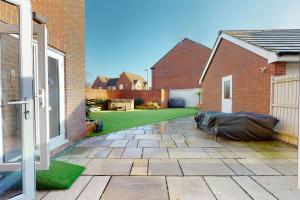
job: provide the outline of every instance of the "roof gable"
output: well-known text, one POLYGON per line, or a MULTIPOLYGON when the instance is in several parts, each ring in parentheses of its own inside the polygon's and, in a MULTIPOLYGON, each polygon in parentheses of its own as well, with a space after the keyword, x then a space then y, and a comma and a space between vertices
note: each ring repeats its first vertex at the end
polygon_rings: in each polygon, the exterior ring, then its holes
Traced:
POLYGON ((199 43, 194 41, 187 38, 184 38, 183 40, 178 43, 172 48, 161 58, 150 68, 153 69, 154 69, 159 66, 159 65, 163 60, 168 59, 168 58, 171 54, 176 52, 177 51, 181 48, 182 48, 182 44, 187 45, 193 45, 194 47, 198 47, 200 49, 205 49, 210 51, 211 49, 199 43))
MULTIPOLYGON (((278 52, 268 49, 267 49, 263 46, 254 45, 253 43, 246 40, 240 38, 235 35, 234 37, 233 35, 233 31, 220 31, 217 39, 214 45, 213 50, 211 54, 203 72, 199 81, 200 84, 204 79, 206 73, 211 63, 220 43, 222 39, 228 40, 229 41, 256 54, 268 60, 268 63, 272 63, 278 61, 295 62, 299 62, 299 57, 294 55, 290 56, 290 55, 285 56, 281 56, 278 52)), ((239 31, 234 31, 237 32, 239 31)))
POLYGON ((145 81, 143 77, 139 75, 127 72, 123 72, 123 74, 127 77, 130 82, 134 84, 139 81, 142 83, 145 81))

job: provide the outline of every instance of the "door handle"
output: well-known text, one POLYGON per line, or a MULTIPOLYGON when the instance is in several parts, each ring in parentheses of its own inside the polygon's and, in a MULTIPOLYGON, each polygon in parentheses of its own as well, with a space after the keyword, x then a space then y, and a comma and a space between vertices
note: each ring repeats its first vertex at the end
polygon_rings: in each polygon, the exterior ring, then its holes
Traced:
POLYGON ((30 112, 31 111, 27 110, 27 106, 29 103, 27 100, 26 96, 24 101, 15 101, 7 102, 8 105, 25 105, 24 114, 25 119, 28 119, 30 112))
POLYGON ((24 100, 25 101, 15 101, 7 102, 8 105, 17 105, 28 104, 28 101, 24 100))

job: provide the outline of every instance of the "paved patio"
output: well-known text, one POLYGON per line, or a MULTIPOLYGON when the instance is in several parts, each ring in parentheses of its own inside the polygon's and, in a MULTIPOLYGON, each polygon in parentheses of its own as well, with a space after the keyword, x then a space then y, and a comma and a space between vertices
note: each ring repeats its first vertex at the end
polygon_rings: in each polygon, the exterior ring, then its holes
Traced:
POLYGON ((87 139, 58 159, 68 162, 86 166, 86 170, 70 189, 65 191, 48 191, 38 192, 38 199, 61 199, 65 200, 72 199, 91 200, 95 199, 108 200, 197 200, 214 199, 235 200, 252 199, 265 200, 278 199, 293 200, 300 199, 300 191, 296 189, 297 176, 297 149, 293 147, 277 142, 236 142, 225 140, 215 142, 213 137, 209 136, 197 128, 192 117, 187 117, 121 131, 116 133, 87 139))

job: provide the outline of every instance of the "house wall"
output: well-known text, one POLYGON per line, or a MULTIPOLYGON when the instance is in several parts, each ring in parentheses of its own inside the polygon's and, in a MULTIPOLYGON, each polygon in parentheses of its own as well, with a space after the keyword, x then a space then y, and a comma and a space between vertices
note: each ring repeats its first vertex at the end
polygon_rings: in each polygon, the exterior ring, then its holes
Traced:
MULTIPOLYGON (((85 134, 85 56, 85 0, 33 0, 32 3, 32 8, 34 12, 37 12, 47 18, 48 40, 48 44, 53 47, 65 53, 65 112, 66 116, 65 127, 66 137, 72 142, 85 134)), ((6 23, 17 23, 18 19, 17 10, 11 5, 0 1, 0 20, 6 23)))
POLYGON ((119 85, 122 84, 123 84, 123 90, 132 90, 132 84, 131 82, 123 72, 120 76, 120 77, 116 83, 116 89, 119 90, 119 85))
POLYGON ((152 68, 152 89, 178 89, 199 88, 199 74, 201 74, 208 59, 211 50, 210 49, 192 41, 187 39, 186 39, 177 45, 159 61, 152 68))
POLYGON ((232 112, 244 111, 248 111, 266 114, 270 114, 270 89, 271 75, 281 75, 285 74, 285 63, 268 64, 266 59, 241 47, 226 40, 222 39, 212 61, 202 84, 203 94, 203 99, 202 110, 207 111, 221 111, 221 93, 222 77, 232 75, 232 112), (264 67, 267 69, 263 72, 259 69, 264 67))
POLYGON ((101 86, 101 89, 107 89, 107 82, 103 82, 97 77, 93 83, 92 88, 95 89, 99 89, 101 86))

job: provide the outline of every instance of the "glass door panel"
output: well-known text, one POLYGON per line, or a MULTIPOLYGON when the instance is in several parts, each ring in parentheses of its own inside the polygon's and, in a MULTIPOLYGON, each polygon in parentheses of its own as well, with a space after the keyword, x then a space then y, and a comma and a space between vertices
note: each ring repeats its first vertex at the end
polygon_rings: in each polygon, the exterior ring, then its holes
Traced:
POLYGON ((6 34, 1 33, 0 36, 0 62, 0 71, 1 75, 0 90, 0 96, 1 104, 0 109, 1 125, 0 129, 1 133, 2 150, 0 163, 20 163, 20 165, 12 170, 0 171, 0 199, 7 199, 23 193, 22 190, 22 167, 21 163, 22 159, 22 132, 23 104, 11 104, 21 99, 21 84, 19 58, 19 38, 6 34))
POLYGON ((48 75, 49 95, 49 106, 50 110, 49 114, 50 134, 50 139, 54 138, 60 135, 60 107, 59 84, 59 65, 58 60, 51 57, 48 57, 48 75))

